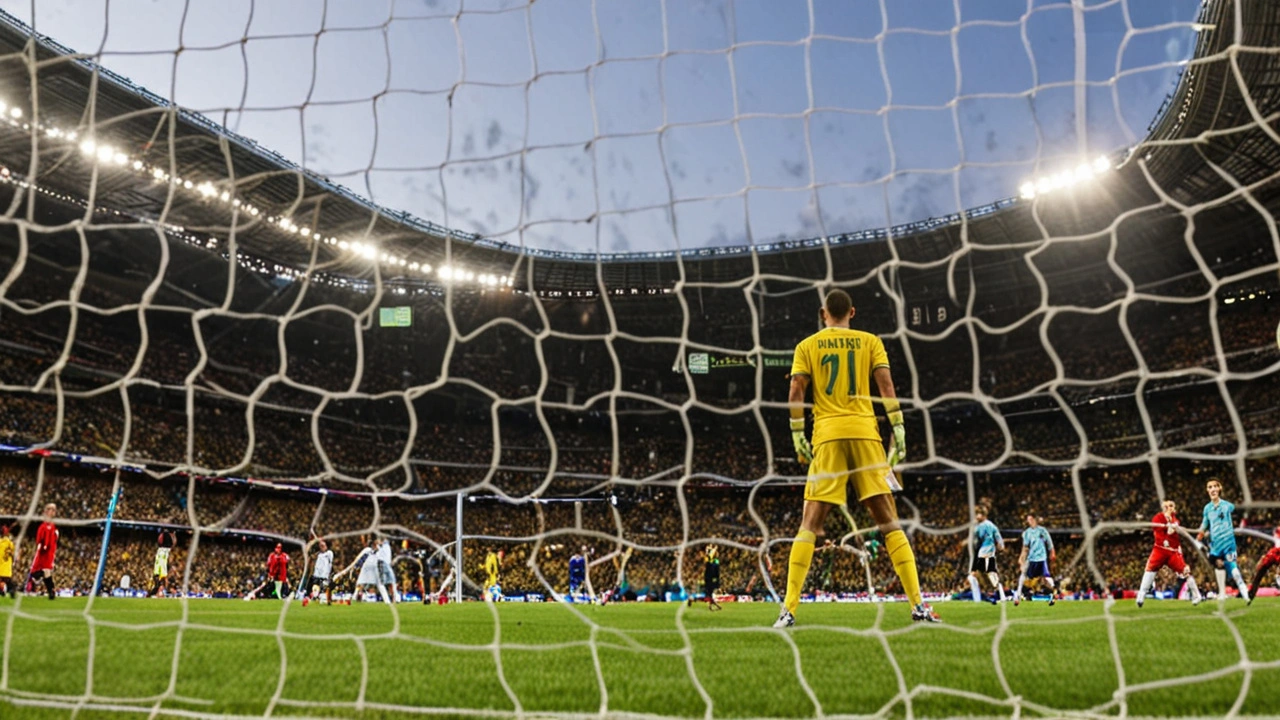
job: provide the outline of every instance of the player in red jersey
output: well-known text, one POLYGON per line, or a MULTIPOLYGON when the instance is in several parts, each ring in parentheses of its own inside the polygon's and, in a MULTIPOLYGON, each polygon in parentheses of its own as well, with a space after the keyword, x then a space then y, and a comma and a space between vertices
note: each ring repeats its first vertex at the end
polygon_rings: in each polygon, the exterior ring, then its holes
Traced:
POLYGON ((268 575, 270 580, 274 582, 275 589, 277 598, 282 599, 286 598, 282 587, 287 583, 287 572, 289 557, 283 550, 282 545, 278 543, 268 559, 268 575))
POLYGON ((1273 548, 1267 552, 1257 565, 1253 576, 1249 585, 1249 604, 1256 597, 1257 587, 1267 571, 1272 567, 1280 563, 1280 526, 1273 531, 1273 548))
POLYGON ((35 582, 42 582, 46 593, 51 600, 55 598, 55 593, 52 575, 59 536, 59 532, 53 522, 57 509, 55 504, 50 503, 45 506, 43 514, 44 520, 38 528, 36 536, 36 550, 30 572, 30 579, 28 583, 28 591, 32 591, 35 582))
POLYGON ((1167 500, 1162 503, 1162 512, 1156 514, 1151 521, 1153 528, 1154 546, 1146 567, 1136 599, 1137 606, 1142 607, 1146 596, 1151 589, 1158 571, 1163 567, 1167 566, 1185 580, 1191 593, 1193 605, 1198 605, 1203 599, 1182 553, 1179 534, 1180 528, 1176 513, 1176 506, 1173 501, 1167 500))

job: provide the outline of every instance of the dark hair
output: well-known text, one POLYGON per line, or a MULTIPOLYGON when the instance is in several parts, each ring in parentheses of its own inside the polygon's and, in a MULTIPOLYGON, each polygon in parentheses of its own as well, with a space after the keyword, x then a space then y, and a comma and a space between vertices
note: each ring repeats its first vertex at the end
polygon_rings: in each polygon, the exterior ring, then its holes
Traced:
POLYGON ((979 514, 984 516, 988 515, 987 508, 981 505, 975 506, 975 515, 979 515, 979 514))
POLYGON ((853 308, 852 300, 848 293, 840 289, 834 289, 828 293, 825 299, 824 306, 829 316, 836 320, 838 320, 848 317, 853 308))

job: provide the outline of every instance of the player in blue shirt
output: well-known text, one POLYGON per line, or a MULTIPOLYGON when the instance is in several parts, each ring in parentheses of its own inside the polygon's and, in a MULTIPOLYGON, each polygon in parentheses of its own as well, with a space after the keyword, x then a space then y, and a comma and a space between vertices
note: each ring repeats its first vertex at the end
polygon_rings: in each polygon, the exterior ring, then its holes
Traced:
POLYGON ((1025 582, 1030 579, 1038 581, 1043 580, 1050 590, 1049 605, 1055 604, 1056 594, 1055 583, 1050 570, 1050 563, 1057 558, 1051 537, 1046 529, 1038 525, 1038 520, 1032 512, 1026 516, 1027 527, 1022 534, 1022 548, 1019 560, 1021 571, 1017 591, 1014 597, 1014 606, 1018 605, 1022 598, 1022 590, 1025 582))
POLYGON ((1222 484, 1215 479, 1209 481, 1205 487, 1211 501, 1204 506, 1202 522, 1196 537, 1197 543, 1202 540, 1207 531, 1210 537, 1208 560, 1214 566, 1220 600, 1225 599, 1226 577, 1229 572, 1243 599, 1251 599, 1241 573, 1237 565, 1237 549, 1233 516, 1235 506, 1231 503, 1221 498, 1222 484))
POLYGON ((995 593, 992 603, 996 604, 1005 596, 996 566, 996 550, 1004 550, 1004 541, 997 526, 988 519, 986 507, 977 506, 973 512, 977 523, 973 529, 972 543, 974 548, 969 581, 974 601, 979 603, 982 599, 980 581, 985 575, 995 593))
POLYGON ((582 552, 574 554, 569 561, 569 596, 576 597, 585 582, 586 576, 586 549, 584 545, 582 552))

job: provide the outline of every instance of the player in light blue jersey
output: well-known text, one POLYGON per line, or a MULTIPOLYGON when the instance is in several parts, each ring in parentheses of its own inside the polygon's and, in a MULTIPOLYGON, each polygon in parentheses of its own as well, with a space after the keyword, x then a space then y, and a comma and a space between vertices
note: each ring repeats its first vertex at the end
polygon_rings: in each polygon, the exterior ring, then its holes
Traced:
POLYGON ((1022 534, 1022 548, 1019 560, 1021 570, 1017 591, 1014 596, 1015 607, 1021 602, 1024 583, 1029 579, 1034 580, 1038 583, 1042 580, 1050 590, 1049 605, 1054 605, 1056 598, 1056 586, 1050 570, 1050 563, 1057 558, 1052 539, 1046 529, 1038 525, 1038 520, 1032 512, 1026 516, 1027 527, 1022 534))
POLYGON ((988 519, 986 507, 977 506, 974 511, 976 523, 973 529, 972 542, 974 549, 969 580, 973 598, 976 603, 982 600, 980 581, 984 576, 989 581, 994 593, 992 603, 996 604, 1004 598, 1004 590, 996 566, 996 550, 1004 550, 1004 540, 997 526, 988 519))
POLYGON ((1201 542, 1207 530, 1210 537, 1208 559, 1215 569, 1219 600, 1225 599, 1226 577, 1229 573, 1240 592, 1240 597, 1250 601, 1251 597, 1237 564, 1237 549, 1233 516, 1235 508, 1233 504, 1221 498, 1222 484, 1215 479, 1209 481, 1205 487, 1211 501, 1204 506, 1202 522, 1196 537, 1197 542, 1201 542))

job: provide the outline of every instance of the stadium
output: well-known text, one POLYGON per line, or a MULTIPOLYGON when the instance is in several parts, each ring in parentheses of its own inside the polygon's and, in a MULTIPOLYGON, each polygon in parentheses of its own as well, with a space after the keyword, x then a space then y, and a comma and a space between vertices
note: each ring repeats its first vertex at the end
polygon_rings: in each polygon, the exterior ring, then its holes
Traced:
MULTIPOLYGON (((1183 527, 1194 532, 1211 478, 1235 506, 1239 567, 1247 580, 1273 547, 1280 518, 1280 238, 1274 218, 1280 203, 1280 5, 1206 0, 1194 19, 1195 51, 1139 143, 1027 181, 1015 197, 906 224, 744 244, 633 252, 557 251, 453 229, 377 203, 200 114, 185 109, 0 13, 0 203, 0 518, 14 537, 14 600, 0 600, 6 623, 0 705, 4 717, 770 716, 1269 716, 1279 712, 1275 585, 1264 582, 1256 604, 1216 578, 1208 547, 1187 553, 1191 576, 1210 602, 1178 603, 1187 579, 1165 568, 1147 591, 1169 600, 1134 608, 1160 500, 1176 501, 1183 527), (896 502, 926 597, 944 621, 937 627, 909 623, 905 589, 875 518, 857 503, 827 519, 793 630, 769 630, 783 597, 807 483, 787 424, 793 353, 833 288, 852 296, 856 327, 882 338, 902 407, 908 449, 896 502), (1002 582, 1012 592, 1025 516, 1034 515, 1052 538, 1057 586, 1020 607, 970 602, 976 507, 1003 528, 1002 582), (392 604, 335 577, 332 596, 309 592, 323 537, 336 571, 379 542, 391 549, 392 604), (59 531, 50 597, 28 571, 45 519, 59 531), (176 537, 163 585, 154 584, 158 537, 176 537), (283 590, 266 563, 277 547, 291 558, 283 590), (714 546, 718 594, 703 587, 714 546)), ((882 409, 880 436, 895 432, 882 409)))

